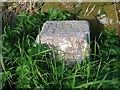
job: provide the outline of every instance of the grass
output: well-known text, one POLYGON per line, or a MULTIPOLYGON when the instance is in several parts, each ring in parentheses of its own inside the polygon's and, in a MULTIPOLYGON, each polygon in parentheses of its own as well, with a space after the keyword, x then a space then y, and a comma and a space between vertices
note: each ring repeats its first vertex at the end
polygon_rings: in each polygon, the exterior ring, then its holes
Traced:
POLYGON ((119 37, 115 35, 114 30, 109 31, 107 30, 103 30, 99 36, 99 37, 92 41, 90 42, 95 44, 94 45, 94 49, 92 49, 91 57, 86 59, 81 62, 81 64, 76 63, 76 64, 70 66, 66 66, 64 60, 57 60, 53 47, 51 50, 47 45, 39 44, 35 43, 35 39, 38 33, 39 33, 44 22, 48 20, 66 20, 71 18, 71 15, 65 12, 62 12, 52 8, 47 12, 45 13, 40 12, 39 14, 35 15, 30 15, 23 13, 20 14, 13 19, 12 23, 8 22, 6 17, 4 15, 3 20, 3 28, 4 30, 2 36, 3 43, 2 50, 3 60, 1 60, 1 63, 3 71, 0 74, 1 75, 2 75, 1 81, 2 79, 2 88, 3 90, 8 88, 13 89, 17 89, 22 88, 24 89, 29 88, 38 89, 36 88, 44 89, 48 89, 50 90, 54 89, 58 90, 71 89, 79 88, 83 90, 86 89, 92 90, 93 89, 99 90, 100 89, 112 89, 119 90, 120 88, 119 80, 120 80, 119 74, 120 74, 120 41, 119 37))

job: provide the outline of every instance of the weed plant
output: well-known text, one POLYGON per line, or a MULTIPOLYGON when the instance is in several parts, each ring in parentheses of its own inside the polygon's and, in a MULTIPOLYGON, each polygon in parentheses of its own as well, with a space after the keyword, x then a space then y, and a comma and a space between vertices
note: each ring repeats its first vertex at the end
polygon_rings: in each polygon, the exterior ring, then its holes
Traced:
POLYGON ((78 88, 84 90, 84 89, 93 90, 106 89, 119 90, 120 86, 119 82, 120 78, 119 73, 120 75, 120 41, 119 37, 115 35, 114 30, 109 31, 107 30, 103 30, 99 36, 99 37, 90 43, 94 43, 94 47, 93 52, 95 53, 91 53, 92 58, 87 58, 80 63, 82 64, 75 64, 71 66, 66 66, 64 60, 57 60, 56 55, 55 57, 54 49, 50 49, 47 45, 39 44, 35 42, 35 39, 38 33, 39 33, 44 22, 48 20, 69 20, 71 15, 65 12, 62 12, 52 8, 47 12, 45 13, 41 12, 36 15, 32 16, 24 13, 22 13, 15 17, 11 23, 7 21, 7 19, 4 15, 3 20, 3 29, 2 40, 3 44, 2 49, 3 60, 1 60, 2 69, 3 69, 1 73, 0 74, 2 76, 1 81, 2 79, 2 88, 3 90, 8 88, 13 90, 22 88, 23 89, 31 88, 34 89, 41 89, 56 90, 73 89, 78 88))

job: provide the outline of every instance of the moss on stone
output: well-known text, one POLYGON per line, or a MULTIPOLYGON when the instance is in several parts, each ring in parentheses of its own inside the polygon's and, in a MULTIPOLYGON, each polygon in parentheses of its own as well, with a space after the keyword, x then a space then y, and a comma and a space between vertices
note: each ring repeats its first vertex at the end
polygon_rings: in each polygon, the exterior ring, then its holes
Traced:
POLYGON ((109 6, 104 6, 104 9, 108 17, 113 20, 117 20, 117 17, 115 4, 113 4, 109 6))
MULTIPOLYGON (((62 11, 66 11, 73 14, 73 18, 71 19, 76 19, 76 17, 78 17, 77 20, 78 18, 81 19, 88 20, 90 22, 91 26, 91 31, 93 35, 95 35, 101 31, 104 27, 107 28, 115 28, 117 31, 118 33, 119 29, 117 24, 113 23, 112 25, 104 26, 98 22, 97 16, 99 15, 106 14, 107 14, 108 18, 113 19, 114 22, 115 22, 116 19, 117 21, 117 16, 115 10, 116 12, 115 5, 113 2, 90 2, 92 3, 88 2, 84 2, 80 4, 76 7, 74 6, 78 3, 76 2, 69 2, 64 4, 60 2, 45 2, 45 3, 42 10, 43 11, 47 12, 49 8, 53 8, 52 7, 62 11), (88 15, 88 14, 93 7, 95 4, 95 7, 93 11, 88 15), (86 10, 89 5, 90 5, 90 6, 87 13, 86 14, 86 10), (100 10, 100 13, 97 12, 100 10)), ((120 5, 118 5, 116 5, 120 8, 119 6, 120 6, 120 5)))

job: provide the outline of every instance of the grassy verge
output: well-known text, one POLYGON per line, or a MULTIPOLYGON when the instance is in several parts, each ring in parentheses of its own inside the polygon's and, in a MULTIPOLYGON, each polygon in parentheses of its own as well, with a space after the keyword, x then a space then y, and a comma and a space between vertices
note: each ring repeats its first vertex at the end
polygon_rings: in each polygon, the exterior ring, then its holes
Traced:
POLYGON ((72 66, 65 66, 65 64, 64 60, 60 60, 60 62, 56 62, 56 58, 54 53, 54 49, 50 49, 46 46, 48 45, 39 44, 35 43, 35 38, 40 31, 42 26, 45 21, 50 20, 63 20, 70 19, 70 14, 64 12, 58 11, 57 10, 52 8, 46 13, 40 13, 36 15, 30 15, 22 13, 15 17, 11 23, 7 21, 5 15, 3 18, 3 30, 4 30, 2 35, 3 45, 2 50, 3 60, 1 60, 1 63, 3 70, 0 75, 2 75, 3 90, 8 88, 12 89, 21 88, 32 88, 51 89, 49 90, 55 89, 59 90, 68 89, 78 88, 85 89, 104 89, 108 88, 115 89, 119 89, 120 87, 119 81, 120 79, 119 75, 120 73, 120 40, 114 33, 114 30, 110 32, 106 30, 103 31, 98 38, 90 43, 94 43, 94 47, 93 52, 90 59, 86 59, 80 64, 76 64, 72 66))

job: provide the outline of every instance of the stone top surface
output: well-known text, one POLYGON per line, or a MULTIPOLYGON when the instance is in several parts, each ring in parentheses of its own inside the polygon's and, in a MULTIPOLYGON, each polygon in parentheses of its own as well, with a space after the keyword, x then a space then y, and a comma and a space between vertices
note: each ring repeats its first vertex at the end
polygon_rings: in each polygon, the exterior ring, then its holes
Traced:
POLYGON ((89 30, 89 23, 87 21, 83 20, 81 21, 47 21, 43 26, 42 30, 40 34, 42 34, 47 31, 48 34, 49 32, 49 35, 57 35, 58 34, 63 36, 72 35, 70 34, 74 35, 78 34, 80 31, 80 33, 83 32, 88 32, 89 30), (65 33, 66 32, 68 33, 65 33))

